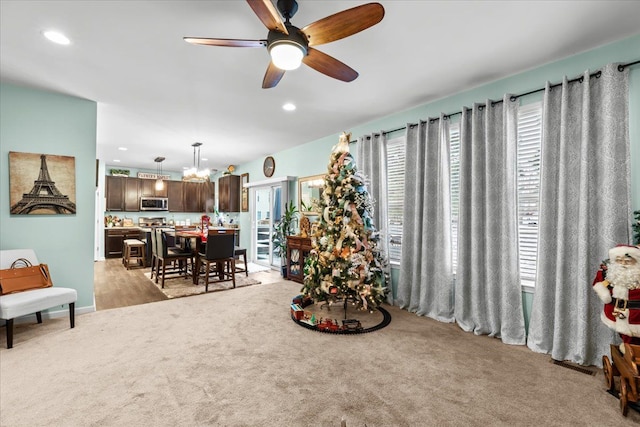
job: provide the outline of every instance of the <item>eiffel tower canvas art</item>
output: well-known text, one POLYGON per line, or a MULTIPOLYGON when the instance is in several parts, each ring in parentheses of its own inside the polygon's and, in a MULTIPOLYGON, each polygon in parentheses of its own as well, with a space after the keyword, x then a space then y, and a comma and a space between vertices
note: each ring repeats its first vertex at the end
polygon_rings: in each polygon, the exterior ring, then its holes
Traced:
POLYGON ((15 215, 52 214, 76 214, 75 191, 75 158, 66 156, 10 152, 9 157, 10 181, 10 214, 15 215))

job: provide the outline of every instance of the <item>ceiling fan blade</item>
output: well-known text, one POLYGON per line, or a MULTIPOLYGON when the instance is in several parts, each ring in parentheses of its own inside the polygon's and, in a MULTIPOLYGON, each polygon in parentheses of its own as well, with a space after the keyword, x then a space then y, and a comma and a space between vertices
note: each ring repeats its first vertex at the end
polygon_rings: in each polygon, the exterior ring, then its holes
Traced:
POLYGON ((354 70, 345 64, 338 60, 316 49, 310 48, 308 50, 308 55, 303 58, 303 63, 316 70, 328 76, 345 82, 350 82, 356 79, 359 74, 354 70))
POLYGON ((331 15, 306 26, 301 31, 308 37, 309 46, 315 46, 324 44, 344 38, 364 30, 380 22, 384 16, 384 9, 382 5, 378 3, 368 3, 331 15))
POLYGON ((274 6, 271 0, 247 0, 247 2, 254 12, 265 26, 270 30, 276 31, 289 35, 288 31, 281 18, 277 10, 274 6))
POLYGON ((272 88, 276 86, 279 82, 285 73, 285 71, 277 67, 271 62, 270 62, 264 77, 262 87, 264 89, 272 88))
POLYGON ((266 47, 267 43, 267 40, 255 40, 233 39, 209 38, 184 37, 185 41, 192 44, 215 46, 236 47, 252 47, 250 48, 266 47))

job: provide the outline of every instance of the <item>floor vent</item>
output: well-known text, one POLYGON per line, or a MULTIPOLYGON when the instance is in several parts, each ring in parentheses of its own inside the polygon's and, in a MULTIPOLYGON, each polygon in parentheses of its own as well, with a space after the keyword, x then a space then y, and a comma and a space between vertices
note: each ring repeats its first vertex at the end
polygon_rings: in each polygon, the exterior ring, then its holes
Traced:
POLYGON ((597 372, 597 368, 593 368, 580 366, 566 361, 560 361, 551 359, 550 362, 556 365, 560 366, 588 375, 595 376, 597 372))

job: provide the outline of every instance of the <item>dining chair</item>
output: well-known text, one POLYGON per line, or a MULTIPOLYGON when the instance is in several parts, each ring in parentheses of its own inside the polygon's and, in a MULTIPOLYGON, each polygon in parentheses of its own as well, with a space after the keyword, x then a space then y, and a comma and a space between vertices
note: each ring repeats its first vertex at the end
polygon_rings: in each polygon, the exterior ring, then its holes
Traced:
POLYGON ((245 272, 245 274, 248 278, 247 254, 246 248, 241 248, 237 246, 236 245, 234 252, 234 256, 237 262, 242 257, 243 264, 242 268, 236 264, 236 272, 245 272))
POLYGON ((156 284, 161 279, 161 287, 164 288, 165 279, 177 278, 182 276, 188 277, 188 264, 190 260, 193 269, 193 254, 190 252, 185 252, 170 246, 169 235, 165 230, 156 229, 156 242, 158 263, 156 273, 156 284), (167 265, 170 268, 167 270, 167 265))
POLYGON ((151 246, 151 274, 150 278, 153 279, 155 274, 156 276, 157 274, 157 265, 158 261, 157 252, 157 244, 156 231, 152 230, 150 234, 151 246))
POLYGON ((236 287, 235 272, 235 236, 233 231, 223 230, 213 230, 209 229, 204 253, 199 253, 199 264, 204 264, 205 282, 205 292, 207 292, 209 283, 221 282, 231 280, 234 288, 236 287), (211 281, 212 276, 217 276, 217 280, 211 281))

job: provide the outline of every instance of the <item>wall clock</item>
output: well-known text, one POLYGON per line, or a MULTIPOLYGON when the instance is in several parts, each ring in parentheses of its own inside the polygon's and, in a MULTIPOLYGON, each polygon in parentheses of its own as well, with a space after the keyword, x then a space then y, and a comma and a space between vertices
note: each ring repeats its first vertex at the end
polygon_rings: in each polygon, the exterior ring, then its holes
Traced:
POLYGON ((265 158, 263 165, 263 172, 266 177, 270 177, 274 174, 275 168, 275 161, 273 157, 269 156, 265 158))

